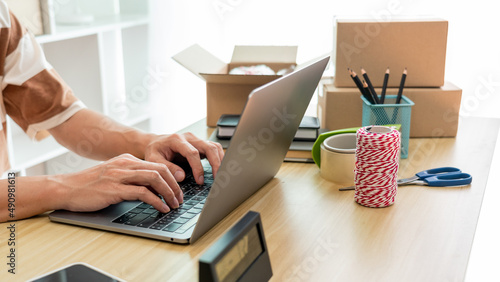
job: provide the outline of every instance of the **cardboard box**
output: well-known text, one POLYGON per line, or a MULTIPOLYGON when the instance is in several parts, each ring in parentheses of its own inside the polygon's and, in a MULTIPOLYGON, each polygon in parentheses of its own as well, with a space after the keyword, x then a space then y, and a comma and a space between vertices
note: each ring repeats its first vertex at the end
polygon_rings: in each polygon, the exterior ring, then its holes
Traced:
POLYGON ((207 93, 207 126, 216 126, 217 121, 222 114, 241 114, 248 96, 252 90, 276 79, 281 75, 236 75, 228 74, 231 69, 241 66, 250 66, 254 65, 265 64, 276 72, 280 70, 296 66, 296 62, 297 46, 235 46, 231 61, 227 64, 202 48, 198 45, 193 45, 173 57, 173 59, 201 78, 206 81, 207 93))
POLYGON ((334 45, 336 49, 333 53, 336 58, 335 87, 355 87, 354 83, 349 75, 347 68, 352 68, 358 75, 362 66, 366 70, 374 87, 381 87, 386 69, 390 68, 391 74, 388 85, 390 87, 399 87, 402 71, 407 67, 408 75, 405 85, 407 87, 441 87, 444 83, 445 64, 448 26, 448 22, 441 19, 396 20, 382 21, 373 19, 369 20, 356 20, 338 19, 336 23, 336 41, 334 45))
MULTIPOLYGON (((451 137, 456 136, 458 126, 459 112, 461 100, 462 90, 453 84, 446 82, 444 86, 437 88, 405 88, 403 94, 416 104, 412 107, 411 118, 410 137, 451 137)), ((331 84, 324 84, 323 91, 320 91, 318 101, 318 116, 320 120, 322 128, 327 128, 330 130, 362 126, 362 105, 361 94, 357 88, 338 88, 331 84)), ((388 88, 385 95, 397 95, 398 89, 396 88, 388 88)), ((376 87, 376 92, 380 94, 380 89, 376 87)))

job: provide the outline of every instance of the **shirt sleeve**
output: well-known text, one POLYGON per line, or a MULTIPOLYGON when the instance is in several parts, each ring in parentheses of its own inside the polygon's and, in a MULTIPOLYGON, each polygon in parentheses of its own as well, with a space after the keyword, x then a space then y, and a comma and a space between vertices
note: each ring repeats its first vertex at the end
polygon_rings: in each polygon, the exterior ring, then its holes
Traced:
POLYGON ((21 26, 13 14, 9 12, 10 18, 10 27, 6 29, 2 28, 1 40, 9 40, 3 44, 5 50, 0 50, 4 56, 3 70, 0 74, 4 76, 1 84, 3 103, 7 114, 32 138, 43 135, 43 131, 50 129, 61 124, 81 109, 86 106, 74 96, 72 91, 59 75, 46 60, 43 51, 33 35, 21 26))

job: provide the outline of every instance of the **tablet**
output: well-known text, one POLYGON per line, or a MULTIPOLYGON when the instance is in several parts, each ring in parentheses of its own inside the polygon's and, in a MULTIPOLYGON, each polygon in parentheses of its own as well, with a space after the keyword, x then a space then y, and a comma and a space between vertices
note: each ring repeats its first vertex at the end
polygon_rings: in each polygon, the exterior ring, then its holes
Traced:
POLYGON ((124 282, 124 281, 88 264, 79 262, 65 266, 61 268, 45 274, 28 281, 31 282, 85 282, 89 281, 98 282, 124 282))

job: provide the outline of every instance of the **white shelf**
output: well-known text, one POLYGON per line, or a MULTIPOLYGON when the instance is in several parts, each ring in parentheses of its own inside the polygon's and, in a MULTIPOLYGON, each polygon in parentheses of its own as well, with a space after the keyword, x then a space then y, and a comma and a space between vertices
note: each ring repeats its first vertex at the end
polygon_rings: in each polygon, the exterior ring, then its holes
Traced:
MULTIPOLYGON (((76 96, 85 103, 87 107, 110 117, 125 125, 149 131, 150 118, 149 95, 151 83, 149 65, 149 26, 150 20, 149 11, 150 3, 146 0, 91 0, 83 1, 69 0, 62 2, 47 1, 53 4, 49 19, 51 34, 42 35, 35 37, 42 47, 48 61, 71 88, 76 96), (54 25, 54 20, 59 15, 74 13, 74 9, 79 3, 82 14, 92 15, 94 19, 91 23, 79 25, 54 25)), ((52 136, 38 142, 32 140, 9 118, 7 134, 10 160, 12 169, 19 171, 21 175, 39 174, 41 170, 48 174, 76 171, 95 164, 96 162, 78 156, 58 144, 52 136)))
POLYGON ((56 32, 53 34, 49 34, 41 35, 36 37, 39 43, 48 43, 91 35, 107 31, 115 30, 149 24, 149 15, 120 14, 122 15, 118 15, 96 18, 92 23, 83 25, 56 25, 56 32))
POLYGON ((28 168, 39 164, 68 152, 68 150, 57 143, 54 138, 50 136, 40 142, 32 141, 25 135, 18 134, 12 137, 14 144, 13 153, 14 159, 11 161, 12 169, 17 170, 24 170, 28 168))

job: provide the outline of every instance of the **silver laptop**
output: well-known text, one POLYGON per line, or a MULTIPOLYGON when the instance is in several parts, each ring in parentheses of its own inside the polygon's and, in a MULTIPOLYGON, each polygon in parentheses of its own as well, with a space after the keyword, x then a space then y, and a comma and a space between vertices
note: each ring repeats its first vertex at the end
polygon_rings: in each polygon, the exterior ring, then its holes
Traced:
POLYGON ((184 203, 177 209, 165 214, 160 213, 149 205, 138 201, 128 201, 113 205, 96 212, 72 212, 60 210, 52 212, 49 216, 52 221, 71 224, 185 244, 194 242, 220 221, 228 214, 275 176, 282 163, 312 96, 327 65, 329 56, 316 62, 271 82, 252 91, 248 99, 216 177, 211 176, 209 166, 205 164, 207 170, 205 178, 207 182, 203 185, 189 183, 190 176, 179 185, 184 192, 184 203))

